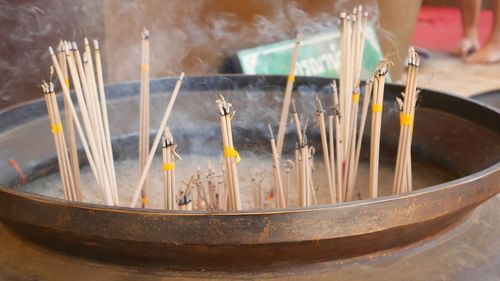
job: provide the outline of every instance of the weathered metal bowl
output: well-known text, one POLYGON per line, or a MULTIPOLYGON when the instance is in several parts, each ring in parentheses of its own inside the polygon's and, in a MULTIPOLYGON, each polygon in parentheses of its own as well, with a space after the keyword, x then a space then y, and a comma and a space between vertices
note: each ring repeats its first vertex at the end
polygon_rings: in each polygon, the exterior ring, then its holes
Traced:
MULTIPOLYGON (((6 185, 0 187, 0 220, 13 232, 40 245, 74 254, 121 264, 140 266, 159 266, 178 269, 193 269, 197 268, 235 270, 300 264, 353 257, 388 249, 395 249, 436 235, 462 222, 473 209, 500 192, 500 113, 470 100, 424 89, 416 118, 413 153, 416 159, 421 158, 454 175, 455 180, 403 194, 338 204, 302 208, 230 212, 200 212, 168 211, 106 206, 84 203, 76 203, 23 192, 21 187, 14 187, 15 173, 4 163, 0 163, 0 181, 6 185)), ((257 128, 235 123, 236 129, 242 132, 236 140, 241 149, 267 150, 264 134, 267 118, 272 115, 278 115, 279 97, 258 91, 262 89, 283 89, 287 77, 277 76, 230 76, 187 77, 173 112, 170 127, 182 126, 179 143, 186 144, 195 154, 196 146, 190 144, 190 137, 206 129, 207 141, 219 145, 219 131, 203 118, 207 107, 190 103, 190 95, 203 95, 219 90, 236 90, 230 97, 235 106, 244 99, 246 107, 238 108, 240 119, 251 118, 263 128, 257 128), (195 112, 196 117, 183 116, 183 112, 195 112)), ((13 155, 24 167, 30 181, 54 170, 54 149, 49 137, 44 101, 38 100, 0 111, 0 157, 3 161, 13 155)), ((404 88, 397 85, 386 85, 382 138, 383 161, 393 161, 398 135, 398 113, 393 107, 394 99, 404 88)), ((140 84, 133 82, 107 86, 111 120, 134 114, 137 109, 128 101, 137 99, 140 84)), ((312 98, 313 93, 328 94, 330 79, 298 77, 295 86, 297 98, 312 98)), ((158 106, 158 115, 166 103, 165 94, 172 90, 175 79, 168 78, 152 81, 151 90, 158 106)), ((134 128, 119 122, 114 125, 115 156, 119 158, 128 152, 121 147, 134 132, 134 128)))

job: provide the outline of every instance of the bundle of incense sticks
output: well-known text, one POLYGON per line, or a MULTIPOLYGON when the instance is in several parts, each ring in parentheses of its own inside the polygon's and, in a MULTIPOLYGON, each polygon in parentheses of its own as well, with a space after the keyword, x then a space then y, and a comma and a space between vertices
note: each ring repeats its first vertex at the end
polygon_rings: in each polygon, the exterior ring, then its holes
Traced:
MULTIPOLYGON (((226 206, 224 185, 222 173, 216 173, 209 160, 207 173, 202 173, 201 169, 198 167, 196 175, 191 177, 189 181, 184 184, 188 187, 191 186, 191 190, 192 210, 224 210, 226 206)), ((224 161, 222 161, 222 166, 225 166, 224 161)))
POLYGON ((52 82, 48 83, 44 81, 41 86, 43 91, 49 117, 51 131, 52 131, 56 148, 56 152, 62 184, 64 197, 67 200, 80 201, 82 196, 80 188, 75 181, 68 154, 67 146, 64 134, 63 133, 63 128, 57 103, 54 90, 54 86, 52 82))
POLYGON ((371 129, 371 138, 370 161, 370 198, 376 198, 378 195, 378 183, 379 165, 380 143, 380 137, 382 121, 383 102, 385 81, 385 76, 393 62, 386 60, 382 60, 377 66, 374 77, 373 88, 373 93, 371 129))
MULTIPOLYGON (((53 66, 57 74, 61 86, 68 112, 67 115, 71 113, 72 118, 93 173, 95 177, 104 202, 109 205, 119 205, 114 166, 114 162, 112 152, 106 108, 106 103, 102 75, 102 67, 100 59, 98 43, 94 41, 95 62, 97 70, 97 80, 96 78, 89 41, 85 38, 84 40, 85 50, 81 58, 76 42, 64 42, 64 46, 61 44, 59 50, 65 52, 66 60, 60 62, 52 48, 49 49, 53 66), (63 71, 67 66, 71 76, 71 80, 74 87, 84 125, 85 133, 83 130, 69 93, 68 80, 63 71)), ((78 169, 75 162, 72 169, 78 169)))
POLYGON ((339 91, 334 90, 334 95, 338 95, 338 103, 335 103, 336 109, 336 113, 339 118, 339 126, 335 128, 339 139, 337 149, 337 160, 336 177, 340 186, 340 197, 336 197, 339 202, 351 200, 354 186, 356 156, 355 150, 357 139, 362 137, 357 133, 358 115, 358 106, 360 98, 359 90, 361 70, 364 48, 365 37, 367 26, 367 13, 363 11, 362 6, 359 6, 354 9, 353 14, 341 13, 340 17, 341 21, 341 37, 340 41, 341 57, 339 91))
POLYGON ((175 158, 177 155, 175 151, 177 145, 176 144, 168 127, 166 127, 164 131, 162 139, 163 141, 162 156, 163 154, 163 167, 162 165, 164 176, 164 208, 168 210, 176 210, 176 200, 175 173, 175 158))
MULTIPOLYGON (((74 129, 73 118, 72 114, 65 114, 66 136, 68 141, 67 143, 71 169, 73 176, 75 184, 79 190, 81 189, 81 185, 79 163, 75 133, 74 129)), ((65 84, 69 89, 69 82, 68 70, 66 60, 66 56, 64 52, 64 43, 65 42, 61 41, 57 48, 57 52, 58 58, 61 63, 61 69, 65 84)), ((68 101, 64 98, 64 112, 70 112, 68 101)))
MULTIPOLYGON (((149 92, 150 88, 149 84, 150 62, 150 48, 149 31, 144 27, 142 34, 141 59, 141 65, 140 72, 141 76, 140 85, 140 105, 139 128, 139 143, 138 147, 139 153, 139 173, 143 173, 149 149, 149 107, 150 103, 149 92)), ((141 203, 143 209, 147 204, 147 178, 141 190, 141 203)))
POLYGON ((238 152, 234 149, 231 121, 234 115, 234 112, 231 104, 227 102, 221 94, 216 101, 220 115, 220 120, 224 154, 225 162, 225 182, 227 185, 227 189, 226 187, 228 197, 227 204, 227 209, 232 210, 241 210, 241 202, 238 177, 238 172, 236 166, 236 164, 240 161, 238 152))
POLYGON ((408 54, 408 73, 406 82, 405 91, 402 95, 403 97, 403 102, 398 98, 401 110, 400 117, 400 133, 394 178, 393 187, 393 194, 397 194, 403 192, 412 191, 412 180, 411 157, 411 148, 413 129, 413 122, 415 114, 415 107, 418 93, 416 87, 416 79, 420 60, 418 55, 413 48, 410 48, 408 54))

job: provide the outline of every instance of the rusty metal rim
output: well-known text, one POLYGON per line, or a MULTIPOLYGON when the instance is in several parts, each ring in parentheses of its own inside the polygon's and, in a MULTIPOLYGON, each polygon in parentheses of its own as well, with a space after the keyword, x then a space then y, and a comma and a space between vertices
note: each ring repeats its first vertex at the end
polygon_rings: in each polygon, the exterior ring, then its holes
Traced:
POLYGON ((175 211, 170 211, 159 209, 146 209, 117 206, 107 206, 93 203, 77 202, 30 193, 14 190, 8 187, 0 186, 0 192, 7 193, 30 200, 50 204, 66 205, 67 207, 83 209, 95 211, 105 211, 113 213, 134 213, 144 215, 203 216, 207 215, 216 216, 218 215, 223 216, 257 215, 268 214, 287 214, 311 212, 321 211, 327 209, 333 209, 348 208, 354 206, 368 205, 410 198, 419 196, 433 192, 437 190, 444 190, 457 187, 462 184, 474 181, 492 174, 500 170, 500 161, 498 163, 488 168, 476 173, 451 181, 401 194, 385 196, 377 198, 332 204, 318 205, 310 207, 283 208, 279 209, 255 211, 250 210, 232 211, 183 211, 179 210, 175 211))

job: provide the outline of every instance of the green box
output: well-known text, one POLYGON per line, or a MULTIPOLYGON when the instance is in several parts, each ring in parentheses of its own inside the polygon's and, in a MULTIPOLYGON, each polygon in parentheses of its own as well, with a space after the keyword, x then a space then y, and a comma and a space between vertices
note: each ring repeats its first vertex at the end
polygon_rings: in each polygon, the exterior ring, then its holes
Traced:
MULTIPOLYGON (((340 31, 337 29, 320 33, 302 38, 296 70, 296 75, 301 76, 309 76, 338 77, 340 65, 340 31)), ((276 43, 238 51, 237 56, 241 69, 244 74, 268 74, 287 75, 289 72, 291 59, 294 46, 294 40, 287 40, 276 43)), ((366 33, 361 76, 363 80, 371 78, 375 69, 376 65, 383 56, 375 33, 373 28, 369 26, 366 33)), ((391 77, 386 77, 389 81, 391 77)))

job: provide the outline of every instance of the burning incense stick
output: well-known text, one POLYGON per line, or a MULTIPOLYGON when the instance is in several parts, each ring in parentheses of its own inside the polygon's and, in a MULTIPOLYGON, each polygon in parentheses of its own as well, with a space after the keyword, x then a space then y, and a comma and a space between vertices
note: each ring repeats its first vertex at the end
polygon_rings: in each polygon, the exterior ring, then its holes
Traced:
POLYGON ((415 112, 415 106, 418 93, 416 89, 416 81, 419 64, 419 59, 418 54, 410 47, 408 57, 408 73, 405 90, 403 97, 402 111, 400 115, 400 135, 396 163, 395 176, 393 186, 393 193, 399 193, 412 190, 411 154, 411 148, 413 128, 413 124, 415 112))
POLYGON ((56 155, 57 155, 59 171, 62 184, 63 193, 66 200, 72 200, 72 196, 69 190, 69 185, 64 159, 62 155, 61 146, 57 134, 60 134, 62 131, 62 124, 56 123, 53 110, 52 105, 51 99, 49 95, 51 91, 48 84, 44 81, 41 86, 43 91, 48 113, 51 130, 53 134, 55 147, 56 147, 56 155))
MULTIPOLYGON (((142 33, 141 64, 141 72, 140 105, 139 130, 139 171, 141 174, 144 170, 149 148, 149 105, 150 101, 149 94, 149 73, 150 69, 149 32, 145 27, 142 33)), ((141 193, 142 203, 142 208, 146 208, 147 196, 147 178, 142 187, 141 193)))
POLYGON ((277 137, 277 148, 278 156, 281 158, 284 141, 284 137, 290 104, 293 87, 295 79, 295 70, 299 52, 300 44, 300 34, 297 34, 296 38, 290 66, 290 71, 288 77, 285 91, 284 95, 282 108, 280 117, 279 126, 277 137))
POLYGON ((142 187, 145 181, 150 167, 163 132, 168 120, 174 104, 182 83, 184 77, 184 73, 181 73, 180 77, 179 77, 175 86, 164 114, 160 123, 160 125, 155 138, 147 159, 144 169, 142 173, 137 187, 134 194, 130 207, 132 208, 136 206, 142 187))
POLYGON ((176 205, 175 202, 175 194, 177 194, 175 183, 175 163, 174 159, 175 153, 175 143, 171 133, 168 127, 166 127, 163 133, 163 157, 164 185, 164 203, 165 209, 170 210, 175 210, 176 205))
POLYGON ((374 78, 373 89, 372 117, 371 136, 371 145, 370 168, 370 198, 374 198, 378 197, 378 181, 379 161, 380 139, 382 115, 385 78, 385 76, 393 62, 385 59, 380 61, 375 72, 374 78))
POLYGON ((224 152, 224 156, 226 160, 226 170, 228 182, 228 190, 230 195, 229 200, 229 209, 234 210, 241 210, 241 203, 239 186, 238 175, 236 165, 239 161, 239 154, 234 148, 231 124, 231 120, 234 115, 231 104, 227 102, 221 94, 216 102, 217 102, 219 108, 221 128, 222 137, 224 152))

